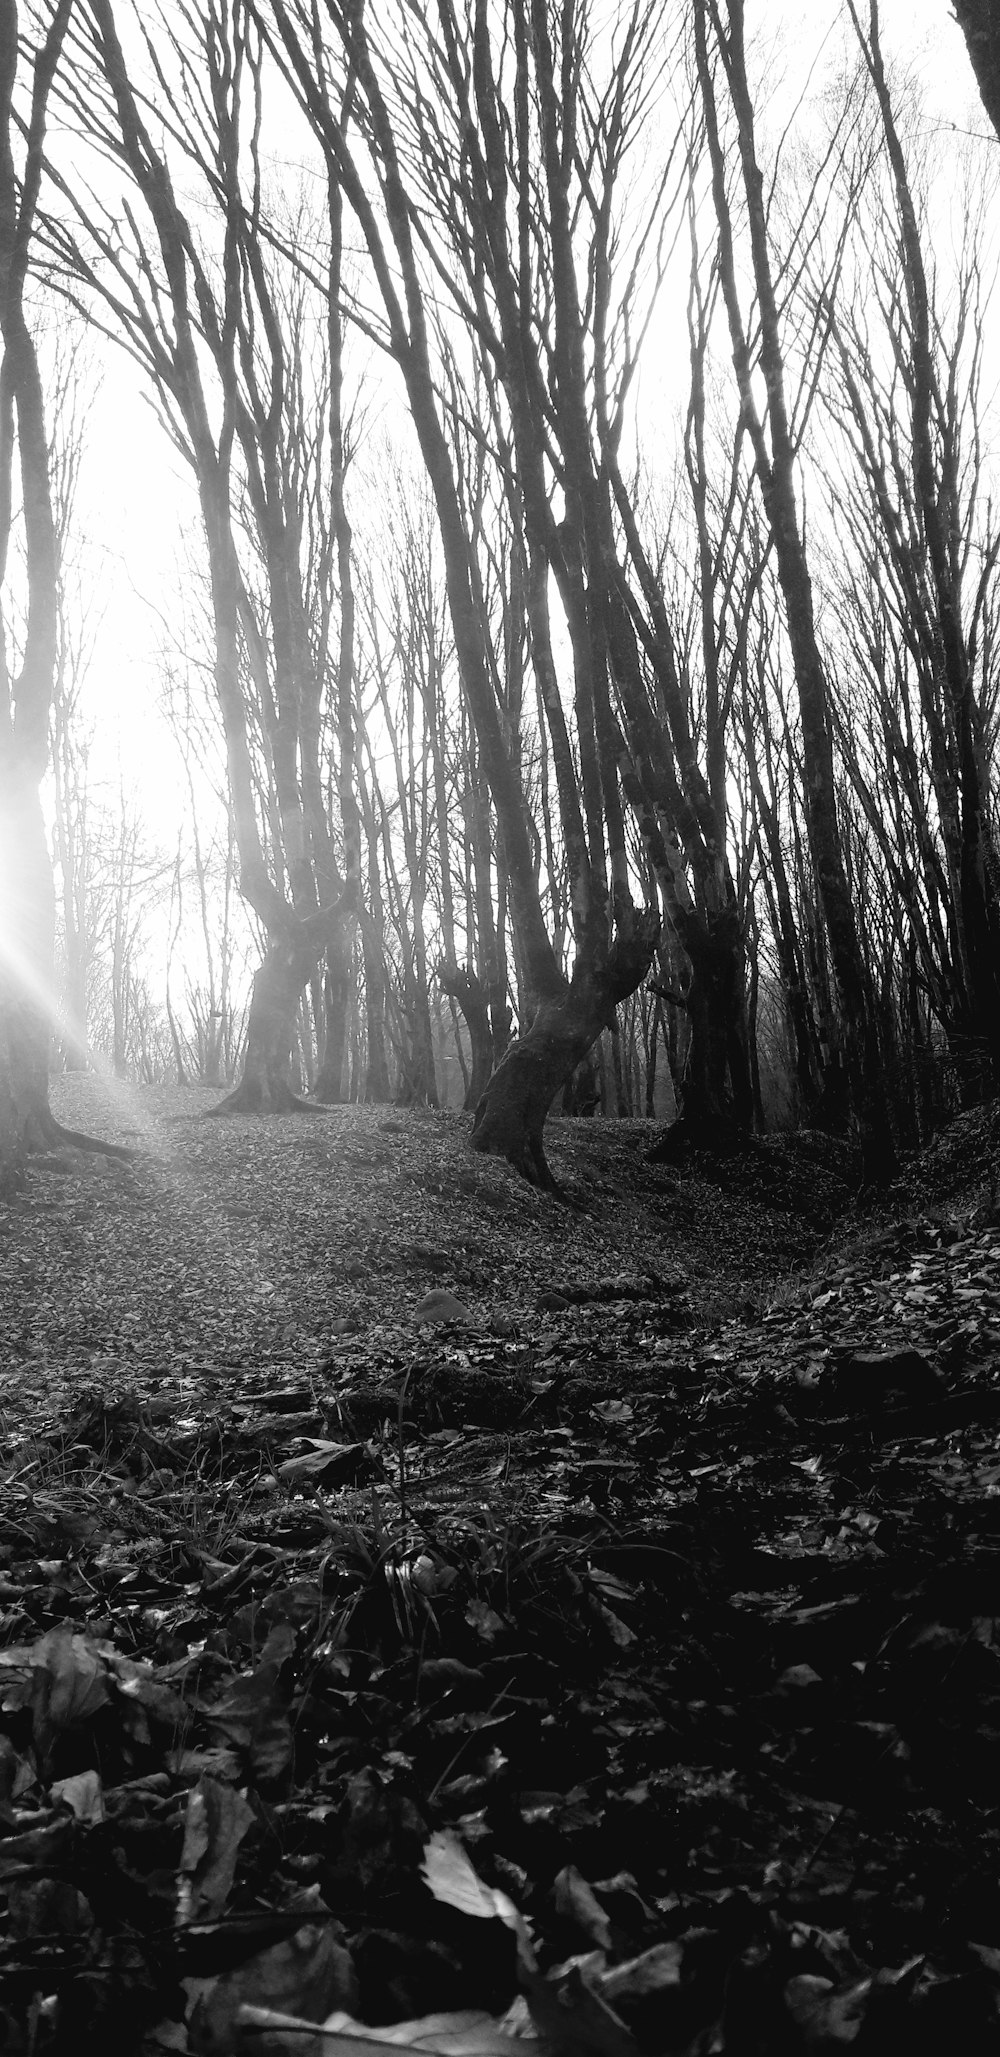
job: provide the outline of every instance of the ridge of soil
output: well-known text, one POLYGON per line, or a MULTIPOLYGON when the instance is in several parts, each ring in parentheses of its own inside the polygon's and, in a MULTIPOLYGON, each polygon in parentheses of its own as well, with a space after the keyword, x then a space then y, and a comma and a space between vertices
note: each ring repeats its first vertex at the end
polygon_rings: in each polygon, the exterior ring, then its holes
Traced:
MULTIPOLYGON (((476 2006, 487 2011, 482 2050, 503 2007, 527 2004, 542 2053, 747 2053, 995 2047, 1000 2019, 1000 1828, 993 1791, 1000 1720, 1000 1222, 996 1194, 1000 1109, 964 1114, 910 1165, 876 1210, 853 1205, 850 1154, 816 1135, 757 1142, 736 1157, 649 1165, 650 1124, 553 1120, 546 1141, 568 1208, 465 1149, 466 1117, 377 1107, 205 1122, 206 1089, 129 1089, 87 1078, 53 1082, 57 1117, 141 1150, 132 1162, 61 1152, 34 1165, 28 1195, 0 1210, 0 1978, 5 2049, 243 2051, 242 2004, 377 2024, 476 2006), (544 1978, 518 1971, 510 1927, 455 1912, 420 1877, 421 1850, 444 1833, 532 1920, 544 1978), (556 1969, 584 1953, 586 1978, 556 1969)), ((285 2050, 274 2028, 252 2047, 285 2050)))
POLYGON ((450 1288, 479 1320, 528 1317, 544 1290, 581 1291, 619 1276, 694 1295, 702 1318, 741 1303, 764 1304, 779 1280, 807 1260, 849 1196, 843 1174, 816 1161, 807 1143, 743 1166, 696 1163, 680 1174, 644 1162, 651 1124, 551 1121, 551 1160, 573 1205, 564 1208, 528 1186, 504 1164, 463 1149, 472 1122, 462 1114, 349 1106, 299 1115, 201 1120, 214 1099, 205 1088, 111 1088, 92 1077, 69 1077, 52 1085, 56 1113, 145 1153, 131 1165, 64 1152, 34 1160, 28 1199, 9 1213, 1 1262, 0 1359, 16 1379, 19 1409, 97 1375, 104 1383, 218 1379, 247 1364, 311 1366, 335 1324, 390 1354, 413 1339, 413 1309, 434 1285, 450 1288))

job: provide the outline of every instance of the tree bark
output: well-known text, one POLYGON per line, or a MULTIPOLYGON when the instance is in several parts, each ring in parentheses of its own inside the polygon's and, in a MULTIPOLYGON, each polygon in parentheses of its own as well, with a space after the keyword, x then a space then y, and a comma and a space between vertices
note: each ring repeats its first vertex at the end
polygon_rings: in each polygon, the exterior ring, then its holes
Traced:
POLYGON ((4 986, 0 984, 0 1198, 7 1198, 24 1187, 24 1161, 23 1132, 20 1113, 20 1077, 12 1015, 12 998, 4 986))
POLYGON ((23 1185, 27 1155, 65 1138, 50 1110, 48 1078, 52 984, 53 883, 38 792, 30 776, 19 779, 10 763, 0 766, 0 930, 5 946, 0 963, 0 1189, 17 1190, 23 1185))
POLYGON ((752 1125, 752 1091, 747 1045, 745 1003, 745 948, 741 920, 734 906, 683 925, 680 936, 691 963, 691 978, 684 997, 690 1029, 689 1052, 682 1085, 682 1110, 679 1125, 692 1143, 724 1123, 748 1132, 752 1125))
POLYGON ((437 974, 441 989, 453 999, 461 1014, 469 1035, 471 1060, 464 1101, 464 1111, 474 1111, 485 1090, 494 1066, 494 1039, 488 992, 470 966, 461 968, 454 964, 442 963, 437 974))
POLYGON ((474 1150, 505 1157, 529 1182, 558 1195, 559 1188, 546 1160, 543 1144, 544 1123, 557 1092, 615 1016, 618 1005, 642 982, 650 967, 659 930, 658 916, 648 911, 637 918, 631 937, 615 943, 605 964, 595 969, 580 963, 561 995, 541 999, 528 1032, 511 1045, 490 1081, 476 1111, 471 1139, 474 1150))
POLYGON ((984 107, 996 132, 1000 138, 1000 18, 995 0, 953 0, 954 13, 964 36, 984 107))
POLYGON ((294 939, 271 940, 253 979, 247 1037, 247 1048, 242 1077, 234 1090, 211 1111, 214 1115, 301 1112, 309 1105, 292 1089, 291 1068, 295 1016, 299 998, 314 967, 314 957, 298 947, 294 939))
POLYGON ((365 1011, 366 1057, 364 1099, 370 1103, 386 1103, 391 1097, 385 1035, 385 969, 383 956, 371 945, 370 928, 364 929, 363 956, 365 975, 365 1011))
POLYGON ((322 1000, 324 1032, 322 1060, 313 1087, 313 1098, 325 1104, 339 1104, 344 1098, 344 1078, 349 1014, 354 982, 346 933, 342 931, 335 944, 328 949, 326 970, 323 981, 322 1000))
POLYGON ((426 984, 412 967, 404 967, 402 992, 398 1003, 403 1035, 399 1048, 400 1078, 395 1100, 398 1106, 439 1106, 435 1067, 433 1034, 429 995, 426 984))

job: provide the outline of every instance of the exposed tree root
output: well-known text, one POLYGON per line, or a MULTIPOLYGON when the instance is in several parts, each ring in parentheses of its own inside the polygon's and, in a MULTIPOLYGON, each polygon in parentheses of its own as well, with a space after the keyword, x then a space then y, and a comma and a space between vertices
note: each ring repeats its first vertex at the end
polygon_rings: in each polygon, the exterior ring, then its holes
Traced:
POLYGON ((135 1161, 143 1152, 126 1145, 115 1144, 66 1128, 49 1111, 41 1121, 35 1116, 32 1125, 34 1132, 29 1143, 29 1156, 41 1150, 69 1147, 91 1154, 100 1154, 125 1162, 135 1161))
POLYGON ((478 1132, 474 1126, 469 1146, 478 1153, 498 1157, 536 1190, 543 1192, 564 1207, 579 1213, 588 1212, 586 1199, 568 1189, 556 1178, 547 1160, 541 1138, 525 1133, 516 1144, 506 1143, 494 1133, 478 1132))
POLYGON ((469 1146, 476 1152, 496 1156, 510 1165, 528 1184, 559 1199, 565 1199, 564 1192, 549 1166, 541 1140, 525 1132, 514 1142, 494 1128, 478 1127, 474 1124, 469 1146))

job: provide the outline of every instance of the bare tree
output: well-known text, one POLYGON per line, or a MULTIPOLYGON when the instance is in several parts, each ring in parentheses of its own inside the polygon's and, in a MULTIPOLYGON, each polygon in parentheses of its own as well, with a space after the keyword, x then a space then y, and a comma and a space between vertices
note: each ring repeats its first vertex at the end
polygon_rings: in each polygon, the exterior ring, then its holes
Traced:
MULTIPOLYGON (((359 844, 348 806, 344 827, 349 878, 339 870, 319 755, 324 664, 303 583, 300 500, 302 444, 295 435, 296 382, 289 334, 261 231, 260 48, 246 7, 180 7, 159 19, 159 46, 133 21, 156 87, 157 141, 148 120, 149 108, 122 44, 113 0, 92 0, 76 17, 73 76, 61 87, 74 125, 127 180, 120 202, 104 204, 49 165, 64 213, 48 217, 48 236, 67 289, 139 363, 155 391, 168 430, 192 469, 199 497, 210 572, 215 649, 215 688, 223 724, 242 891, 267 936, 267 948, 253 985, 244 1076, 225 1109, 291 1108, 290 1060, 298 999, 325 950, 338 950, 357 901, 359 844), (176 195, 171 154, 197 173, 209 197, 208 248, 202 247, 176 195), (239 548, 244 515, 251 527, 263 580, 258 607, 239 548), (265 755, 267 789, 262 810, 255 748, 265 755), (206 74, 197 91, 189 90, 198 64, 206 74), (167 84, 170 61, 181 84, 167 84)), ((332 534, 341 576, 341 663, 350 640, 350 594, 343 567, 350 537, 337 483, 343 471, 342 393, 332 365, 328 402, 335 440, 332 534)), ((339 708, 349 727, 350 676, 339 708)), ((321 306, 338 303, 336 282, 321 306)))
POLYGON ((85 330, 60 327, 46 366, 46 390, 51 439, 50 472, 58 558, 58 613, 57 656, 50 725, 50 763, 53 809, 52 841, 56 875, 61 1060, 67 1069, 87 1067, 87 996, 93 944, 87 925, 88 874, 91 816, 96 803, 91 766, 96 727, 86 691, 92 674, 95 634, 106 603, 106 590, 80 522, 78 494, 87 456, 88 418, 101 381, 85 330))
MULTIPOLYGON (((706 119, 719 237, 720 272, 741 404, 776 559, 798 699, 810 851, 837 989, 847 1075, 864 1142, 866 1176, 881 1182, 891 1169, 895 1153, 881 1086, 878 1031, 853 899, 847 874, 838 805, 829 685, 816 627, 810 566, 799 505, 796 469, 802 427, 789 404, 782 294, 777 287, 778 264, 756 138, 756 117, 747 74, 743 0, 726 0, 726 20, 717 0, 695 0, 696 61, 706 119), (740 175, 756 304, 757 345, 741 297, 732 200, 727 179, 727 150, 718 92, 720 76, 725 84, 740 175), (759 364, 766 400, 760 406, 754 375, 759 364)), ((848 127, 851 112, 845 102, 840 129, 848 127)))
POLYGON ((14 480, 16 460, 23 531, 26 602, 20 661, 14 664, 9 615, 0 644, 0 1180, 13 1186, 21 1182, 26 1152, 56 1140, 86 1141, 62 1129, 50 1112, 48 1076, 53 1004, 54 895, 52 869, 39 793, 49 751, 49 723, 57 662, 58 559, 42 381, 24 300, 42 167, 46 121, 53 80, 62 55, 70 13, 70 0, 59 0, 45 14, 34 58, 23 167, 18 177, 13 153, 17 122, 14 103, 18 64, 18 12, 13 0, 0 3, 0 327, 4 353, 0 369, 0 576, 9 580, 15 515, 14 480))
MULTIPOLYGON (((821 558, 835 668, 851 686, 833 693, 838 750, 885 876, 905 913, 907 935, 902 951, 946 1036, 950 1062, 963 1099, 975 1099, 990 1082, 989 1045, 977 1020, 970 982, 963 907, 961 767, 953 698, 947 686, 938 608, 913 464, 909 322, 895 209, 890 194, 868 212, 863 275, 840 301, 831 329, 835 354, 821 399, 834 428, 824 447, 832 536, 821 558)), ((990 712, 997 683, 991 627, 991 587, 1000 544, 992 502, 985 487, 979 389, 985 337, 984 289, 972 224, 955 274, 933 281, 935 464, 942 504, 950 504, 952 577, 984 766, 988 765, 990 712)))
MULTIPOLYGON (((924 711, 929 719, 937 801, 946 845, 953 822, 956 933, 955 1012, 965 1018, 967 1086, 977 1059, 985 1090, 1000 1088, 1000 860, 989 817, 985 729, 965 617, 963 585, 971 547, 963 475, 956 357, 948 364, 925 257, 917 206, 882 54, 877 0, 871 0, 866 31, 852 0, 847 1, 879 110, 895 206, 893 224, 900 257, 899 285, 887 321, 889 336, 905 354, 902 384, 908 400, 909 434, 902 477, 878 478, 878 457, 855 377, 844 371, 869 478, 874 471, 880 516, 889 533, 889 554, 921 630, 924 711), (904 540, 896 504, 903 482, 912 515, 909 537, 904 540)), ((975 323, 978 271, 974 269, 959 303, 958 328, 975 323)), ((980 591, 1000 556, 999 531, 986 541, 980 591)))
POLYGON ((401 132, 413 131, 421 177, 447 256, 431 252, 441 276, 462 281, 455 306, 474 336, 517 548, 546 748, 550 752, 577 948, 587 920, 601 921, 607 901, 589 878, 597 856, 608 867, 612 918, 629 876, 627 809, 635 811, 650 858, 649 877, 687 956, 688 1063, 684 1083, 687 1132, 725 1115, 750 1120, 741 924, 728 857, 724 737, 731 695, 720 682, 716 562, 707 530, 701 379, 713 296, 704 292, 688 194, 699 147, 696 125, 680 117, 650 193, 622 197, 672 61, 671 15, 638 4, 621 11, 604 57, 586 8, 532 9, 529 27, 514 8, 492 32, 484 11, 440 5, 441 36, 411 57, 412 82, 396 84, 401 132), (627 404, 639 344, 678 212, 692 221, 690 484, 706 578, 702 593, 706 690, 700 755, 692 707, 692 682, 664 594, 664 558, 643 530, 640 476, 626 478, 627 404), (558 631, 549 603, 554 584, 572 651, 574 697, 567 722, 555 658, 558 631), (420 63, 434 79, 433 95, 417 90, 420 63), (465 52, 471 40, 477 54, 468 79, 465 52))
MULTIPOLYGON (((559 964, 542 912, 519 772, 508 745, 497 696, 495 655, 485 634, 479 576, 440 403, 420 254, 421 197, 408 173, 405 146, 391 102, 395 76, 382 63, 361 10, 330 6, 326 13, 359 100, 358 130, 369 146, 368 166, 363 170, 335 114, 343 91, 316 16, 297 0, 277 2, 256 12, 362 230, 385 310, 388 348, 400 368, 440 524, 452 621, 462 682, 495 806, 510 890, 512 915, 531 993, 532 1019, 529 1032, 512 1047, 488 1086, 477 1112, 473 1140, 476 1147, 505 1154, 531 1178, 551 1184, 542 1144, 544 1117, 560 1084, 646 970, 656 934, 655 916, 636 916, 628 889, 619 827, 621 811, 611 723, 602 729, 605 779, 602 797, 593 716, 581 739, 594 765, 588 821, 564 735, 542 606, 545 557, 536 559, 528 601, 536 668, 545 670, 544 699, 559 738, 557 775, 572 884, 577 954, 573 977, 567 980, 559 964), (613 907, 609 905, 605 821, 610 824, 613 907)), ((481 49, 489 28, 482 8, 470 43, 481 49)), ((583 647, 573 653, 579 683, 589 659, 583 647)), ((544 518, 549 530, 556 526, 550 509, 544 518)))

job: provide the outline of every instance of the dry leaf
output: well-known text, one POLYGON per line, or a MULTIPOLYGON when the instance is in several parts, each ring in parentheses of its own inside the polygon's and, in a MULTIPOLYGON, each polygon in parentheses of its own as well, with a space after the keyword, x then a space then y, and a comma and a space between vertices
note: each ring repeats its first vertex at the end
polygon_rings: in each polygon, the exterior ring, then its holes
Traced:
POLYGON ((590 1886, 575 1866, 567 1864, 557 1875, 553 1884, 554 1902, 560 1915, 574 1924, 598 1949, 609 1951, 611 1947, 611 1926, 607 1914, 596 1898, 590 1886))
POLYGON ((178 1922, 211 1921, 223 1912, 231 1890, 240 1846, 256 1816, 242 1794, 216 1780, 203 1776, 189 1794, 181 1859, 178 1898, 178 1922))
POLYGON ((297 2051, 304 2057, 369 2057, 379 2049, 411 2048, 425 2053, 425 2057, 511 2057, 516 2041, 527 2041, 537 2057, 544 2057, 545 2047, 532 2032, 524 2037, 517 2029, 506 2032, 492 2015, 473 2009, 429 2015, 388 2026, 370 2027, 339 2010, 319 2026, 249 2006, 243 2010, 245 2027, 264 2037, 269 2057, 294 2057, 297 2051), (287 2044, 273 2040, 281 2036, 287 2037, 287 2044))
POLYGON ((196 2006, 189 2028, 190 2047, 197 2057, 231 2057, 231 2053, 253 2050, 255 2057, 270 2057, 268 2039, 245 2024, 243 2008, 262 2008, 278 2012, 293 2008, 298 2016, 313 2024, 322 2021, 336 2004, 354 1999, 354 1973, 348 1953, 336 1940, 330 1927, 310 1924, 216 1980, 196 2006))
POLYGON ((55 1801, 61 1801, 69 1807, 77 1820, 86 1825, 95 1825, 106 1820, 102 1784, 99 1774, 92 1769, 53 1782, 50 1788, 50 1796, 55 1801))
POLYGON ((433 1834, 425 1846, 421 1869, 428 1887, 437 1900, 473 1917, 501 1920, 517 1937, 518 1958, 524 1969, 531 1972, 535 1971, 535 1960, 527 1924, 509 1897, 501 1890, 488 1887, 479 1878, 462 1844, 448 1830, 433 1834))

